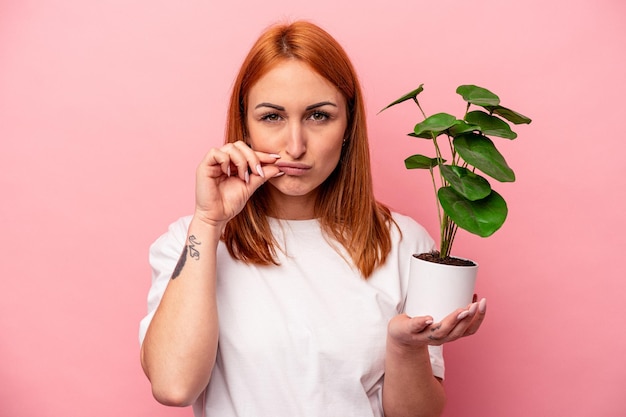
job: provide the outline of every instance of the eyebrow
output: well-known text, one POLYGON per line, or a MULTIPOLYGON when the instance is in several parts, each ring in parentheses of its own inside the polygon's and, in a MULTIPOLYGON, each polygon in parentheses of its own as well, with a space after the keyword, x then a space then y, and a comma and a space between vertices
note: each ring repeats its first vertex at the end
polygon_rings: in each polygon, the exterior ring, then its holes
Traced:
POLYGON ((270 103, 264 102, 255 106, 255 110, 256 109, 263 107, 267 107, 272 108, 279 111, 285 111, 285 108, 281 106, 270 103))
POLYGON ((307 106, 306 109, 307 111, 320 107, 327 105, 334 106, 332 107, 337 107, 337 105, 335 103, 327 101, 323 101, 325 102, 321 102, 307 106))
MULTIPOLYGON (((334 106, 332 107, 336 107, 338 106, 334 103, 329 101, 325 101, 317 103, 307 106, 305 110, 307 111, 327 105, 334 106)), ((267 107, 272 108, 279 111, 285 111, 285 107, 266 102, 264 102, 255 106, 255 110, 256 109, 263 107, 267 107)))

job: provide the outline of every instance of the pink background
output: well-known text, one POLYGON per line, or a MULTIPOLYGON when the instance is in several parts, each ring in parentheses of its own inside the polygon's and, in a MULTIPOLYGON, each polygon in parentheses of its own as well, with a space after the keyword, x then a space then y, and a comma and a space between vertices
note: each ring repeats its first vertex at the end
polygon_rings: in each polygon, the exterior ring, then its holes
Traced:
POLYGON ((457 85, 468 82, 486 86, 500 95, 504 104, 534 118, 532 125, 518 127, 519 140, 498 143, 519 178, 516 183, 497 186, 509 203, 510 216, 503 228, 488 240, 460 232, 455 252, 480 262, 479 293, 489 299, 489 317, 477 336, 447 346, 448 417, 626 416, 626 335, 624 299, 626 273, 615 264, 624 257, 626 170, 623 163, 626 84, 626 5, 621 0, 421 1, 340 2, 336 0, 255 2, 161 1, 4 0, 0 2, 0 222, 0 266, 0 416, 190 416, 192 410, 167 408, 155 403, 139 365, 137 331, 149 285, 148 246, 176 217, 192 212, 194 169, 206 149, 222 142, 226 102, 234 75, 247 49, 265 26, 281 18, 307 18, 324 26, 346 47, 360 74, 367 98, 377 196, 396 210, 415 216, 435 235, 434 204, 426 176, 403 170, 403 158, 424 148, 404 136, 417 120, 410 105, 376 116, 378 109, 424 82, 423 103, 429 113, 463 107, 454 92, 457 85))

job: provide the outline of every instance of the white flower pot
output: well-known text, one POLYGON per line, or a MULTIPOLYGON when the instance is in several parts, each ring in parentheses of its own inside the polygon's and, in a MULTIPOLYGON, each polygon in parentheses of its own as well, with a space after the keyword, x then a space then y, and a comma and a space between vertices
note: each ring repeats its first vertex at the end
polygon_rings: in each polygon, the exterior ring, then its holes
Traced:
POLYGON ((405 313, 411 317, 431 315, 436 323, 457 309, 466 307, 472 302, 477 274, 478 265, 470 266, 454 266, 424 261, 412 255, 411 260, 409 280, 405 309, 405 313))

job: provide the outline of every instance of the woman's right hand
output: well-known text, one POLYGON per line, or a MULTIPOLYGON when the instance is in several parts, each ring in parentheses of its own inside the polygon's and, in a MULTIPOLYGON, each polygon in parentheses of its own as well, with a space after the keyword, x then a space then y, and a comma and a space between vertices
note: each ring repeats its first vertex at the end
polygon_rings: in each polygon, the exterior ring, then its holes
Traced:
POLYGON ((281 175, 281 171, 274 164, 280 156, 275 154, 254 151, 242 141, 229 143, 219 148, 213 148, 205 156, 196 171, 196 217, 210 225, 223 228, 227 222, 240 212, 247 201, 256 190, 270 178, 281 175))

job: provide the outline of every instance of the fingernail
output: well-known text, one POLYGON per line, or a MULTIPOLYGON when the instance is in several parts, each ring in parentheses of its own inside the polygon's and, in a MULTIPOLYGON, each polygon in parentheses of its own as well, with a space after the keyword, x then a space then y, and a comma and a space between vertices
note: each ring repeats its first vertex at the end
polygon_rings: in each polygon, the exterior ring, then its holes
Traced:
POLYGON ((273 178, 275 178, 281 176, 285 174, 285 172, 281 171, 278 172, 278 173, 273 176, 273 178))
POLYGON ((230 177, 231 175, 231 171, 230 164, 227 168, 227 177, 230 177))
POLYGON ((426 320, 425 323, 426 325, 430 325, 433 324, 434 321, 432 320, 426 320))
POLYGON ((474 315, 476 312, 478 308, 478 303, 475 302, 470 305, 469 310, 470 315, 474 315))
POLYGON ((457 320, 461 320, 469 316, 470 315, 470 311, 468 310, 466 310, 462 312, 457 316, 457 320))
POLYGON ((256 170, 260 177, 265 178, 265 175, 260 164, 257 164, 256 166, 256 170))
POLYGON ((250 179, 249 177, 249 173, 246 171, 244 174, 244 179, 246 183, 249 183, 250 179))
POLYGON ((478 309, 480 313, 485 313, 487 305, 486 306, 487 301, 486 298, 482 298, 478 305, 478 309))
POLYGON ((269 156, 277 159, 281 158, 281 156, 277 154, 269 154, 269 156))

